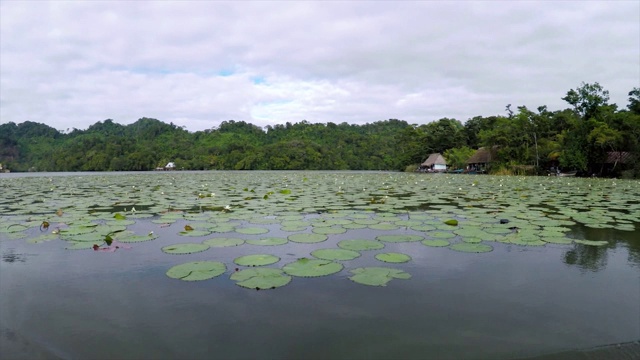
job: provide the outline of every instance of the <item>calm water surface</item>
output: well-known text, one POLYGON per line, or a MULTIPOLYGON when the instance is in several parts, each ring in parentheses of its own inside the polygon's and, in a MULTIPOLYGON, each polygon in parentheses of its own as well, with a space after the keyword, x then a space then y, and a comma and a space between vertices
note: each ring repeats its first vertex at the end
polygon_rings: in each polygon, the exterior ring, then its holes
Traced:
MULTIPOLYGON (((110 253, 65 250, 63 240, 30 245, 23 240, 0 239, 0 351, 3 359, 212 359, 512 359, 640 340, 640 233, 576 226, 573 231, 584 235, 594 231, 617 239, 616 245, 600 248, 576 244, 529 247, 492 242, 493 252, 478 254, 459 253, 446 248, 427 247, 419 243, 388 243, 383 251, 363 251, 360 258, 346 262, 342 272, 321 278, 295 278, 289 285, 273 290, 257 291, 241 288, 227 277, 235 270, 229 260, 241 255, 261 253, 278 255, 283 259, 270 267, 280 267, 319 248, 335 248, 338 241, 351 238, 372 238, 371 230, 350 230, 347 234, 331 235, 328 241, 318 244, 294 244, 266 247, 245 244, 239 247, 214 249, 186 256, 163 254, 161 246, 207 239, 180 237, 175 232, 187 222, 178 222, 166 228, 140 220, 129 228, 143 233, 153 230, 160 236, 157 240, 132 244, 134 248, 110 253), (395 251, 412 255, 411 263, 392 265, 413 275, 410 280, 393 280, 385 287, 368 287, 349 281, 349 269, 364 266, 382 266, 373 256, 378 253, 395 251), (207 281, 185 282, 168 278, 164 273, 172 266, 197 259, 227 262, 227 274, 207 281)), ((270 224, 271 236, 287 236, 270 224)), ((417 233, 408 229, 394 232, 417 233)))

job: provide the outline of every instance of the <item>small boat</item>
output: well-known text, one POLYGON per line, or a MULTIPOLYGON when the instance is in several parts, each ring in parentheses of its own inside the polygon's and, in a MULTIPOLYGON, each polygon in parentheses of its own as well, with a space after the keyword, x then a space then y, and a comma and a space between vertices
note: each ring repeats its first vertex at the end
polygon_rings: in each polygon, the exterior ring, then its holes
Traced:
POLYGON ((563 177, 575 177, 577 172, 578 171, 574 171, 570 172, 562 172, 556 173, 556 176, 563 177))

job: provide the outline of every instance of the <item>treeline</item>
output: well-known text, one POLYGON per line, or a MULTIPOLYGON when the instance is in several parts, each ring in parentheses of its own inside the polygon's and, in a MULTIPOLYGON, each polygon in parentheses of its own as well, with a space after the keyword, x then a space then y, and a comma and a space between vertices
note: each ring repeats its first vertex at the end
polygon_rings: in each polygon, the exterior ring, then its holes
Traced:
POLYGON ((466 161, 476 148, 484 146, 495 150, 497 161, 491 164, 494 172, 525 165, 541 173, 557 164, 566 170, 577 170, 585 174, 603 174, 607 154, 612 151, 628 152, 631 157, 616 169, 606 168, 610 175, 640 176, 640 89, 636 88, 629 93, 629 103, 626 109, 618 109, 615 104, 609 104, 608 92, 598 84, 582 84, 579 88, 570 90, 564 98, 572 108, 552 112, 542 105, 533 111, 523 106, 512 109, 508 104, 504 116, 474 117, 463 123, 455 119, 444 118, 424 125, 412 125, 403 120, 391 119, 362 125, 306 122, 280 124, 263 128, 243 121, 224 121, 217 126, 205 131, 190 132, 172 123, 168 124, 155 119, 143 118, 127 126, 108 120, 98 122, 86 129, 63 133, 47 125, 28 121, 16 125, 12 122, 0 125, 0 162, 13 171, 117 171, 152 170, 173 161, 178 169, 260 170, 402 170, 415 167, 433 152, 442 152, 453 167, 464 168, 466 161))

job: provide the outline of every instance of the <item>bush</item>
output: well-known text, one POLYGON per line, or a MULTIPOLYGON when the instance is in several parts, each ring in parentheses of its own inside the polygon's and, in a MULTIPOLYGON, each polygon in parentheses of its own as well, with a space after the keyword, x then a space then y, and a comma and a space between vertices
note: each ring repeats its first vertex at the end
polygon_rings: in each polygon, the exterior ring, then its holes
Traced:
POLYGON ((416 172, 418 168, 419 170, 420 164, 416 163, 417 164, 412 164, 405 167, 404 172, 416 172))

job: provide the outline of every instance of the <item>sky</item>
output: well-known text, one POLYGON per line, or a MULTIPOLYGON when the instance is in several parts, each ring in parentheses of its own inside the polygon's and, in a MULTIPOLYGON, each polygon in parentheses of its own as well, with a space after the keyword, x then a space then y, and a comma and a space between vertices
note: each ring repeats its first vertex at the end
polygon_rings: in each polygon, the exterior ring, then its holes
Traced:
POLYGON ((5 1, 0 2, 0 123, 32 121, 46 124, 60 130, 83 129, 106 118, 125 125, 145 116, 184 127, 190 131, 213 129, 225 120, 245 121, 260 126, 299 122, 364 124, 389 119, 401 119, 413 124, 423 124, 446 117, 464 121, 475 116, 506 115, 505 106, 526 106, 533 111, 543 104, 553 111, 571 107, 560 98, 583 83, 600 83, 610 94, 610 101, 625 109, 629 91, 640 86, 640 1, 325 1, 321 2, 303 1, 5 1))

